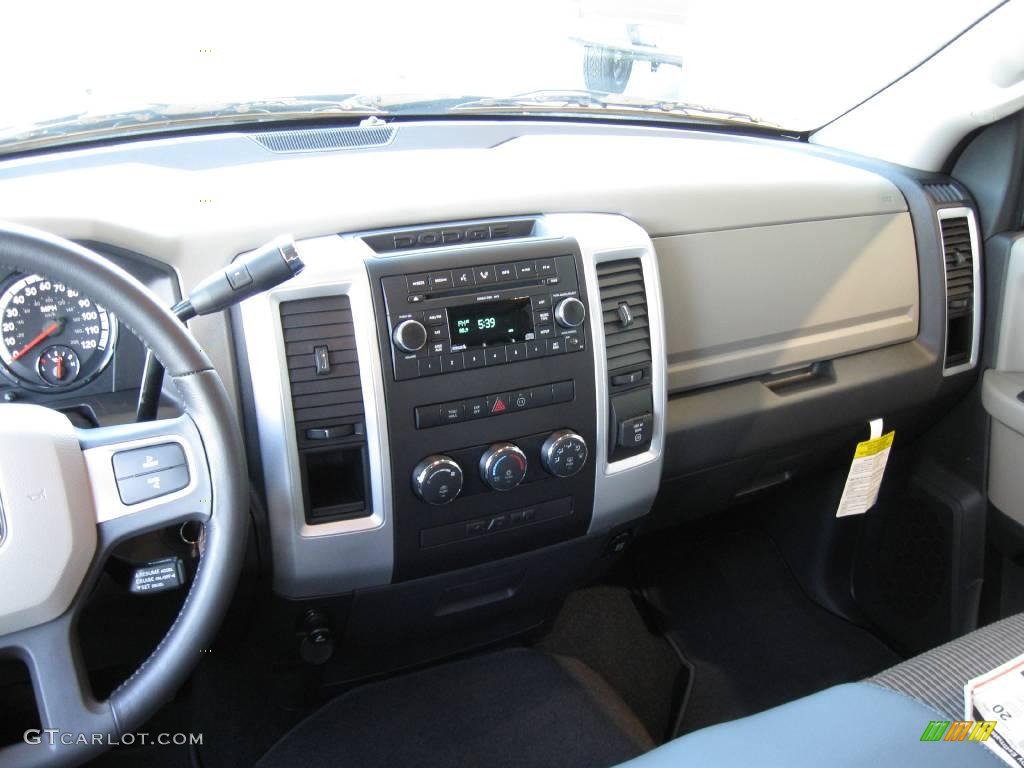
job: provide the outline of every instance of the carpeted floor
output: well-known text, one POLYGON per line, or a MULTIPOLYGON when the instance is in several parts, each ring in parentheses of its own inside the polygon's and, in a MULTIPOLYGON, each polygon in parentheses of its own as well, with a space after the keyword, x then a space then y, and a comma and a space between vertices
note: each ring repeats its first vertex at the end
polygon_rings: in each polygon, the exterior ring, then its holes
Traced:
POLYGON ((309 768, 347 766, 370 768, 485 766, 492 768, 569 768, 613 766, 654 746, 642 725, 607 684, 581 662, 526 649, 514 649, 477 656, 357 688, 337 698, 303 722, 261 760, 259 768, 309 768))
POLYGON ((822 609, 802 592, 772 541, 764 534, 753 530, 708 535, 695 539, 679 536, 664 537, 636 552, 644 593, 660 615, 669 637, 692 668, 690 688, 677 732, 686 733, 703 727, 746 716, 837 684, 863 679, 899 661, 898 656, 870 633, 822 609))

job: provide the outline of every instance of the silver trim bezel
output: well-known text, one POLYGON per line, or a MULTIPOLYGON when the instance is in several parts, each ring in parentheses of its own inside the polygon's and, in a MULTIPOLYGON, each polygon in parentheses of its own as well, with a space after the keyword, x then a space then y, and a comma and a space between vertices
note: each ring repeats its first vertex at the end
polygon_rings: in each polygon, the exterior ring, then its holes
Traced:
POLYGON ((943 376, 950 376, 974 369, 979 362, 982 316, 982 295, 983 291, 981 265, 982 260, 981 247, 976 218, 974 210, 964 206, 959 207, 942 208, 937 211, 937 218, 940 223, 939 227, 940 253, 943 259, 942 269, 944 292, 943 316, 945 323, 944 343, 942 355, 943 365, 943 376), (971 350, 968 362, 945 368, 945 362, 949 339, 948 308, 948 280, 945 262, 945 245, 942 234, 941 223, 944 219, 963 217, 967 219, 972 253, 972 268, 974 287, 972 314, 972 333, 971 350))
POLYGON ((648 234, 640 225, 625 217, 613 214, 549 214, 538 221, 540 232, 574 238, 579 246, 583 263, 587 300, 589 345, 593 352, 596 392, 596 428, 597 442, 592 451, 595 461, 595 487, 594 508, 589 533, 599 533, 644 516, 649 512, 660 485, 664 451, 667 398, 665 327, 660 278, 653 244, 648 234), (607 449, 609 436, 607 367, 604 332, 596 268, 596 264, 623 258, 636 258, 640 261, 645 283, 651 340, 653 417, 652 442, 645 452, 609 463, 607 449))
POLYGON ((251 298, 240 305, 241 324, 248 354, 254 404, 265 483, 274 563, 274 590, 290 598, 341 592, 390 583, 394 559, 390 462, 382 367, 377 338, 377 322, 365 260, 372 252, 362 241, 333 235, 298 241, 296 247, 306 266, 299 275, 271 291, 251 298), (368 517, 310 525, 305 519, 298 449, 279 310, 281 302, 333 295, 348 295, 351 305, 357 354, 359 360, 366 432, 371 513, 368 517))

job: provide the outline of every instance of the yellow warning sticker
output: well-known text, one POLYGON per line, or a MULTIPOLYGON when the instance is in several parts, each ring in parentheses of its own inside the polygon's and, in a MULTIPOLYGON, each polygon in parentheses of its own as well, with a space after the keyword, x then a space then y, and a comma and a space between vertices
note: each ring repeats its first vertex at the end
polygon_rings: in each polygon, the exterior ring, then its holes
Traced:
POLYGON ((858 459, 876 455, 882 451, 890 448, 893 442, 895 431, 890 432, 877 438, 861 442, 857 445, 854 458, 858 459))
MULTIPOLYGON (((889 433, 872 438, 857 445, 850 470, 836 516, 841 517, 866 513, 876 502, 895 435, 894 430, 889 433)), ((881 425, 879 420, 877 432, 873 429, 873 435, 878 435, 881 425)))

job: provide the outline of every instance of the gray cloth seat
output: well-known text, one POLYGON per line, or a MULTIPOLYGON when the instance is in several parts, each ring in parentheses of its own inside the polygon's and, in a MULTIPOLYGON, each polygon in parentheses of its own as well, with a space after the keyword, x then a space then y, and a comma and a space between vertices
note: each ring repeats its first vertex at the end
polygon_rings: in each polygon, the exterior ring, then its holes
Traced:
POLYGON ((796 767, 809 766, 891 768, 954 768, 1005 766, 989 749, 977 742, 921 742, 921 737, 931 720, 963 720, 963 685, 970 679, 1024 653, 1024 613, 989 626, 897 665, 866 681, 838 686, 752 716, 715 726, 686 735, 622 765, 626 768, 660 768, 691 766, 706 768, 796 767))

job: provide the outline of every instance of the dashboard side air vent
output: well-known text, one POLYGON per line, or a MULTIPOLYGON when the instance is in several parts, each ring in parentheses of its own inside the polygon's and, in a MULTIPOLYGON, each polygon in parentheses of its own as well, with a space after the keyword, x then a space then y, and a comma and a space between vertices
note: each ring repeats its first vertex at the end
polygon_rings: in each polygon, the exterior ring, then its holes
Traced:
POLYGON ((394 138, 398 128, 391 126, 380 126, 366 127, 354 126, 339 128, 326 128, 286 131, 275 131, 252 134, 251 138, 273 152, 282 153, 324 152, 329 151, 357 149, 388 145, 394 138))
POLYGON ((307 521, 312 523, 369 515, 365 472, 367 466, 364 407, 354 325, 349 296, 334 295, 283 302, 280 306, 280 314, 306 504, 307 521))
POLYGON ((964 194, 957 185, 951 182, 945 183, 937 183, 925 183, 923 187, 934 204, 945 204, 958 202, 962 202, 966 199, 964 194))
POLYGON ((946 375, 971 368, 976 364, 979 329, 980 290, 979 277, 979 260, 973 213, 968 209, 941 209, 939 213, 939 218, 945 273, 947 330, 944 366, 946 375))
POLYGON ((629 258, 597 263, 596 268, 605 338, 607 364, 610 390, 617 391, 651 383, 651 343, 647 307, 647 298, 640 259, 629 258))

